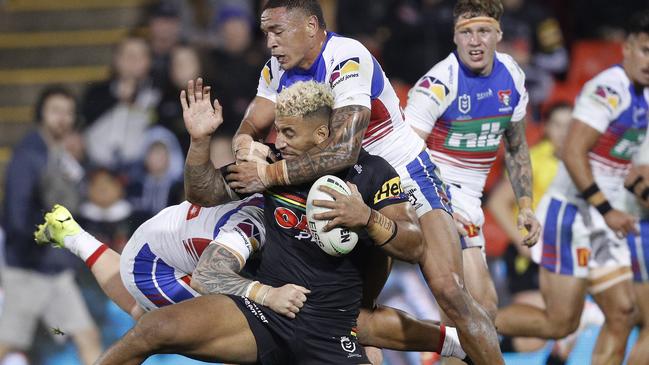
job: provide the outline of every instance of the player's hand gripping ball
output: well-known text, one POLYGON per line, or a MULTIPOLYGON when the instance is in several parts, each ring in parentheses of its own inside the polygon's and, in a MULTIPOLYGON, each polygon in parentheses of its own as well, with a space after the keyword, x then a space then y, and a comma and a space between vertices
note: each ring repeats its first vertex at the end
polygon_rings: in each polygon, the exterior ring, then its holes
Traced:
POLYGON ((334 201, 333 197, 327 193, 320 191, 319 187, 323 185, 327 186, 337 191, 342 194, 351 195, 351 191, 345 182, 336 176, 326 175, 316 180, 312 186, 307 197, 306 212, 307 220, 309 229, 314 240, 323 251, 332 256, 341 256, 347 254, 353 250, 358 241, 358 237, 357 233, 345 227, 337 227, 326 232, 323 229, 329 221, 327 220, 317 220, 312 217, 316 214, 329 211, 329 208, 313 206, 313 200, 323 200, 334 201))

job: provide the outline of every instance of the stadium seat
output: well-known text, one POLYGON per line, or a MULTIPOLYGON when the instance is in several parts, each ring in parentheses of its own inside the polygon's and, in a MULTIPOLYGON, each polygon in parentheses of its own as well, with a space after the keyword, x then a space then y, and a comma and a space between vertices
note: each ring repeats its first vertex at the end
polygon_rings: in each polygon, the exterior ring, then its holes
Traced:
POLYGON ((601 40, 585 40, 575 42, 572 48, 570 66, 568 74, 568 83, 580 86, 598 73, 616 63, 621 62, 622 58, 622 47, 620 43, 616 42, 601 40))

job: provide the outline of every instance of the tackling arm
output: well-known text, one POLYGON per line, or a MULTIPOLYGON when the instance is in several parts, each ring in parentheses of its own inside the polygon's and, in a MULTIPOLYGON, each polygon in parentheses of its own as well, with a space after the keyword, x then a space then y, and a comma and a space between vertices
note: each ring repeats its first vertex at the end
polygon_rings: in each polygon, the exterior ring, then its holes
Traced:
POLYGON ((288 284, 278 288, 270 286, 245 278, 239 274, 245 263, 244 259, 222 244, 212 243, 205 250, 199 260, 198 264, 193 273, 190 286, 202 294, 227 294, 245 296, 259 304, 267 306, 276 312, 294 319, 306 300, 306 296, 310 291, 298 285, 288 284))
MULTIPOLYGON (((333 110, 330 122, 331 135, 328 140, 298 158, 286 162, 287 174, 290 184, 299 184, 311 181, 319 176, 339 171, 351 166, 357 161, 364 134, 370 121, 370 110, 364 106, 350 105, 333 110)), ((277 184, 279 181, 271 181, 271 184, 277 184)), ((276 164, 272 164, 267 168, 272 168, 276 164)))

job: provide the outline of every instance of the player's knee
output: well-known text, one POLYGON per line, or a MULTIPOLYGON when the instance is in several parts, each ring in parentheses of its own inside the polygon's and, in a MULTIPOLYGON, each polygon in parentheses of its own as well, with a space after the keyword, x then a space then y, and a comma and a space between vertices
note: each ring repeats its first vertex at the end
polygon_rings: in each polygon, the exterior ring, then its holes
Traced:
POLYGON ((460 317, 468 315, 468 310, 464 311, 463 309, 468 309, 466 302, 468 294, 464 288, 455 280, 449 275, 442 277, 435 280, 435 284, 433 289, 436 300, 445 313, 454 320, 458 317, 460 317))
POLYGON ((134 332, 135 338, 141 339, 141 345, 145 347, 147 350, 152 351, 162 348, 174 342, 176 335, 177 328, 173 316, 169 316, 165 315, 164 318, 158 315, 158 311, 155 311, 144 314, 139 320, 134 328, 135 334, 134 332))
POLYGON ((609 310, 605 311, 605 315, 606 321, 608 326, 612 328, 629 329, 634 326, 637 321, 638 315, 638 310, 634 303, 630 300, 622 303, 619 303, 609 310))
POLYGON ((579 325, 579 321, 580 317, 577 315, 573 316, 563 316, 552 318, 550 318, 551 331, 551 337, 557 339, 563 338, 571 334, 576 331, 579 325))

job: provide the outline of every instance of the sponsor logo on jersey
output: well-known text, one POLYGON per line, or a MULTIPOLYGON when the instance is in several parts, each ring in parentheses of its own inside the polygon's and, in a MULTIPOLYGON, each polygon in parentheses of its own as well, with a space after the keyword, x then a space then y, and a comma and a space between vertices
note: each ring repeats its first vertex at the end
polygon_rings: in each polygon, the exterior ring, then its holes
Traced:
POLYGON ((406 193, 408 197, 408 199, 410 203, 413 207, 416 210, 422 207, 423 205, 422 203, 418 202, 418 199, 415 193, 417 190, 417 188, 410 188, 406 193))
POLYGON ((402 197, 403 192, 402 185, 401 187, 400 177, 397 176, 383 183, 380 189, 375 193, 374 198, 374 205, 384 200, 389 199, 394 199, 402 197))
POLYGON ((476 95, 476 99, 479 101, 489 97, 493 96, 493 91, 490 87, 487 91, 477 93, 476 95))
POLYGON ((471 107, 471 99, 470 95, 466 94, 464 94, 459 97, 458 98, 458 109, 461 113, 466 114, 470 111, 471 107))
POLYGON ((450 129, 445 141, 445 147, 452 150, 465 150, 467 149, 477 151, 495 151, 498 147, 507 122, 509 121, 509 116, 505 117, 469 121, 452 121, 450 129))
POLYGON ((187 213, 186 220, 188 221, 197 217, 200 213, 202 207, 194 204, 192 204, 189 208, 187 213))
POLYGON ((450 92, 447 86, 443 84, 440 80, 430 76, 424 76, 417 85, 417 87, 415 90, 422 93, 430 98, 438 104, 438 105, 442 103, 450 92))
POLYGON ((618 106, 621 99, 619 94, 614 90, 608 86, 602 85, 598 85, 595 90, 591 95, 592 98, 612 110, 615 110, 618 106))
POLYGON ((641 142, 645 139, 645 131, 635 128, 628 128, 611 150, 610 152, 611 156, 624 160, 630 161, 633 155, 639 150, 641 142))
POLYGON ((249 219, 246 219, 237 224, 237 227, 245 237, 252 247, 249 248, 251 252, 257 251, 260 246, 261 234, 257 226, 249 219))
POLYGON ((590 249, 582 247, 581 248, 577 248, 576 252, 577 254, 577 262, 578 266, 583 267, 587 267, 589 262, 590 253, 590 249))
POLYGON ((330 83, 332 88, 336 86, 341 82, 350 78, 359 77, 360 61, 358 57, 354 57, 346 60, 337 65, 334 69, 330 77, 330 83))
POLYGON ((261 75, 267 85, 271 85, 270 84, 273 79, 273 76, 271 68, 271 61, 269 60, 265 65, 262 70, 261 75))
POLYGON ((499 90, 497 94, 498 94, 498 98, 500 103, 505 106, 510 106, 511 98, 511 89, 508 89, 504 90, 499 90))

